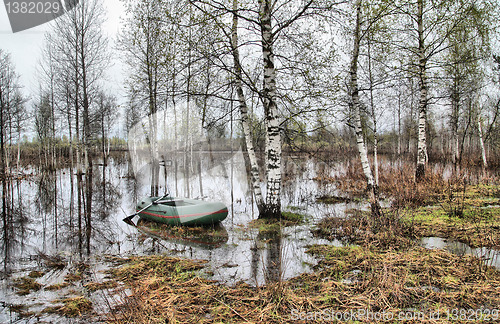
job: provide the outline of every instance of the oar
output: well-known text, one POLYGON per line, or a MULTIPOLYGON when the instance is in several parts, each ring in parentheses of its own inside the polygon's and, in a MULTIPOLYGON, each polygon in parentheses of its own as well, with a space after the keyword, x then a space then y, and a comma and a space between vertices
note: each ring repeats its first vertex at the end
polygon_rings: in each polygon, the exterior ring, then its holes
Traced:
POLYGON ((166 196, 167 195, 163 195, 163 196, 150 203, 150 204, 133 214, 124 218, 123 221, 128 224, 134 226, 136 225, 131 220, 137 215, 143 211, 147 209, 151 206, 155 204, 166 196))

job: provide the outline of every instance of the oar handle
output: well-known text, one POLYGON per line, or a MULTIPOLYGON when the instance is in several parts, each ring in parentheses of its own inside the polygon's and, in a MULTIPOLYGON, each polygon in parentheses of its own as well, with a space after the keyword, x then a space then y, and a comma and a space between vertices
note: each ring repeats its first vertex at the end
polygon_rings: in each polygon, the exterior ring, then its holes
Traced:
POLYGON ((159 201, 165 197, 165 195, 161 197, 152 202, 148 205, 140 210, 135 212, 135 213, 123 219, 125 222, 129 223, 131 219, 137 215, 151 206, 159 201))
POLYGON ((166 195, 164 195, 158 198, 154 201, 152 202, 148 205, 135 213, 134 216, 140 213, 148 208, 154 204, 155 204, 164 198, 165 198, 166 195))

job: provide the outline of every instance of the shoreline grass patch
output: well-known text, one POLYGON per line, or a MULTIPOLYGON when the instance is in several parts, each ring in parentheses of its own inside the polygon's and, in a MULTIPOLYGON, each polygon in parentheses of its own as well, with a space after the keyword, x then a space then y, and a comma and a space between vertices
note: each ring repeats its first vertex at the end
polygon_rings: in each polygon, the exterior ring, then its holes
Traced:
POLYGON ((423 207, 412 210, 405 210, 401 212, 404 221, 413 225, 414 232, 417 237, 427 237, 432 236, 453 239, 465 243, 474 248, 481 247, 487 247, 500 248, 500 208, 496 207, 486 208, 466 206, 461 217, 455 216, 451 216, 444 210, 438 207, 423 207))
MULTIPOLYGON (((402 251, 372 249, 360 246, 336 247, 329 245, 314 245, 307 251, 319 259, 313 273, 305 273, 287 281, 254 288, 241 281, 230 287, 201 277, 192 269, 199 269, 203 264, 187 260, 163 256, 131 258, 130 262, 113 271, 116 280, 123 280, 128 293, 124 294, 123 303, 112 310, 107 319, 111 323, 271 323, 291 322, 298 313, 328 312, 333 313, 368 311, 390 313, 395 316, 410 309, 418 309, 425 315, 438 310, 445 314, 446 310, 490 308, 500 304, 500 273, 491 267, 484 266, 478 259, 469 256, 459 257, 444 251, 436 251, 415 247, 402 251)), ((434 323, 431 319, 423 317, 422 322, 434 323)), ((312 323, 322 322, 313 318, 312 323)))

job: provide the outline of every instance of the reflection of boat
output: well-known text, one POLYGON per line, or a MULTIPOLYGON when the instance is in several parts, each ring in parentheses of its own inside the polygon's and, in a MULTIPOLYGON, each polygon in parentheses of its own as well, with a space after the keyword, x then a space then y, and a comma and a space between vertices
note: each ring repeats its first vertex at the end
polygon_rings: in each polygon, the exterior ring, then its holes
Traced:
POLYGON ((228 209, 223 203, 217 202, 209 202, 192 199, 179 199, 168 196, 166 197, 148 197, 143 199, 137 206, 137 213, 141 218, 161 223, 172 225, 206 225, 218 223, 226 218, 228 213, 228 209))
POLYGON ((216 248, 227 242, 228 238, 228 234, 225 228, 222 224, 218 224, 212 227, 194 227, 172 226, 149 221, 141 219, 136 226, 138 230, 149 236, 173 243, 183 244, 184 245, 202 247, 210 249, 216 248))

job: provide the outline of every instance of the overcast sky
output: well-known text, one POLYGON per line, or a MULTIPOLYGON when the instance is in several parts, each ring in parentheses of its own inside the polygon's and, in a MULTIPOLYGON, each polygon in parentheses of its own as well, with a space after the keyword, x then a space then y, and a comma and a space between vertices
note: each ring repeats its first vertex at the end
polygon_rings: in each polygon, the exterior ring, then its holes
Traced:
MULTIPOLYGON (((50 24, 46 24, 16 33, 12 32, 5 6, 0 4, 0 48, 5 51, 11 53, 11 58, 15 66, 16 71, 20 76, 20 81, 24 88, 23 92, 27 95, 31 96, 37 93, 39 87, 36 72, 36 67, 40 59, 41 48, 43 44, 44 37, 44 33, 50 30, 50 24)), ((107 20, 105 23, 104 30, 110 38, 110 46, 114 46, 114 41, 120 28, 120 17, 124 15, 124 10, 123 5, 120 0, 106 0, 102 2, 107 11, 107 20)), ((107 88, 114 92, 115 96, 119 99, 123 96, 122 83, 124 71, 117 55, 113 55, 114 60, 113 65, 107 73, 108 77, 107 88)))

